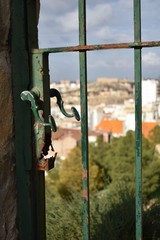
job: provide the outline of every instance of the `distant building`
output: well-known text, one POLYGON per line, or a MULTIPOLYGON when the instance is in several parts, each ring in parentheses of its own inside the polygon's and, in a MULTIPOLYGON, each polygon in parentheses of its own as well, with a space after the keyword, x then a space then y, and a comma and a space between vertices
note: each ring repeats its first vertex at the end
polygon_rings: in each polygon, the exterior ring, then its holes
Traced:
POLYGON ((96 82, 101 84, 104 83, 102 84, 107 83, 116 83, 120 80, 117 78, 107 78, 103 77, 105 78, 98 78, 97 77, 96 82))
MULTIPOLYGON (((77 129, 67 128, 58 128, 57 132, 52 132, 52 143, 55 152, 58 152, 58 157, 62 158, 60 159, 65 159, 70 151, 81 143, 81 131, 77 129)), ((89 131, 88 136, 89 143, 90 142, 94 142, 98 139, 96 138, 101 135, 101 134, 94 131, 89 131)))
POLYGON ((157 122, 142 122, 142 132, 144 136, 145 137, 149 139, 149 134, 152 129, 160 123, 157 122))
POLYGON ((144 106, 151 103, 154 103, 160 100, 160 81, 158 80, 150 79, 146 79, 148 80, 142 80, 142 106, 144 106))
MULTIPOLYGON (((108 137, 110 134, 114 137, 124 136, 126 133, 126 132, 130 130, 135 130, 135 127, 133 128, 132 124, 130 129, 129 126, 127 131, 126 130, 126 122, 124 121, 118 120, 114 120, 102 119, 100 123, 97 125, 96 130, 100 132, 105 136, 106 141, 108 141, 108 137)), ((158 122, 142 122, 142 133, 144 136, 145 137, 149 139, 149 134, 152 129, 157 125, 160 123, 158 122)))
POLYGON ((60 84, 64 86, 65 87, 69 87, 71 83, 71 81, 69 80, 60 80, 60 84))
POLYGON ((97 107, 93 107, 89 106, 88 111, 88 125, 90 130, 94 130, 95 128, 103 117, 104 113, 103 112, 103 108, 97 107))
POLYGON ((124 135, 124 121, 120 120, 116 120, 102 119, 100 123, 96 126, 96 130, 103 134, 105 136, 105 140, 108 141, 109 136, 111 135, 115 137, 118 137, 124 135))
POLYGON ((135 131, 135 113, 131 112, 130 112, 126 113, 126 114, 124 122, 125 129, 125 133, 130 130, 135 131))

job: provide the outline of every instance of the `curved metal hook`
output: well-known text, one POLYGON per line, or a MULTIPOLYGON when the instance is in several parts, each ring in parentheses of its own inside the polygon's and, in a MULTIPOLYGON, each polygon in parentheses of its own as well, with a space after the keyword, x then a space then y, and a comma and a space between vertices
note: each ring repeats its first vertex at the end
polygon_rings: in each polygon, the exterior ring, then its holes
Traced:
POLYGON ((58 105, 60 110, 64 115, 65 116, 69 118, 74 117, 76 117, 74 118, 78 121, 80 121, 80 116, 78 112, 75 107, 73 107, 71 108, 72 114, 67 113, 65 110, 63 105, 64 103, 61 96, 60 92, 56 89, 50 89, 50 97, 56 97, 57 99, 57 105, 58 105))
POLYGON ((57 130, 56 124, 54 118, 50 115, 49 114, 48 119, 49 123, 46 123, 40 118, 38 110, 38 107, 36 103, 36 99, 39 98, 39 92, 35 91, 37 92, 29 91, 23 91, 20 96, 23 101, 30 101, 31 103, 31 108, 36 120, 41 124, 44 126, 50 126, 52 130, 52 131, 56 132, 57 130))

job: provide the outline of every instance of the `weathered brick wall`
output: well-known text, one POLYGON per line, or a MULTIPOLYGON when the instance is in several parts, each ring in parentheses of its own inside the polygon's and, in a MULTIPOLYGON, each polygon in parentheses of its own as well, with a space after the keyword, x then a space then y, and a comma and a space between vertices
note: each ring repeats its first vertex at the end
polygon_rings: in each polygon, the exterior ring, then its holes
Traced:
POLYGON ((17 205, 16 196, 15 166, 14 155, 14 142, 13 138, 14 134, 13 129, 13 109, 12 98, 11 75, 11 65, 9 40, 10 22, 10 0, 0 0, 0 240, 13 240, 18 239, 18 232, 16 228, 17 205))

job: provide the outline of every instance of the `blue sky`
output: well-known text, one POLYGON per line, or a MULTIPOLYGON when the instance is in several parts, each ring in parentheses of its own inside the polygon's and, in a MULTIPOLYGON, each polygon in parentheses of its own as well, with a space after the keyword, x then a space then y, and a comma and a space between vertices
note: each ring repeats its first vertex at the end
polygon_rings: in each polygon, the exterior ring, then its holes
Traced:
MULTIPOLYGON (((107 43, 132 42, 134 38, 133 25, 133 0, 87 0, 87 44, 100 44, 107 43)), ((56 47, 78 45, 78 0, 41 0, 41 8, 39 24, 39 47, 56 47)), ((99 77, 112 77, 133 79, 134 77, 133 54, 134 56, 133 50, 124 50, 111 50, 88 52, 87 56, 88 66, 88 81, 93 81, 99 77)), ((50 55, 50 67, 51 81, 58 81, 62 79, 69 79, 73 81, 79 79, 79 57, 78 53, 58 53, 50 55)), ((160 0, 142 0, 142 41, 160 41, 160 32, 159 28, 160 18, 160 0)), ((160 49, 158 48, 142 49, 143 73, 143 78, 156 78, 160 77, 160 49)))

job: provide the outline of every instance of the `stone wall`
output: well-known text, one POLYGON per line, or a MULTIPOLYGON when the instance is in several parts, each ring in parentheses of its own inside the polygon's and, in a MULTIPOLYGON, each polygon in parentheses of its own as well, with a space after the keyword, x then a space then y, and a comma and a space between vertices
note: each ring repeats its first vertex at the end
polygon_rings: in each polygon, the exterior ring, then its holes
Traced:
POLYGON ((17 204, 16 197, 15 164, 14 149, 14 142, 13 138, 14 134, 13 129, 13 110, 12 97, 11 74, 11 65, 9 40, 10 32, 10 0, 0 0, 0 240, 13 240, 18 239, 18 232, 16 228, 16 221, 17 211, 16 202, 17 204))

